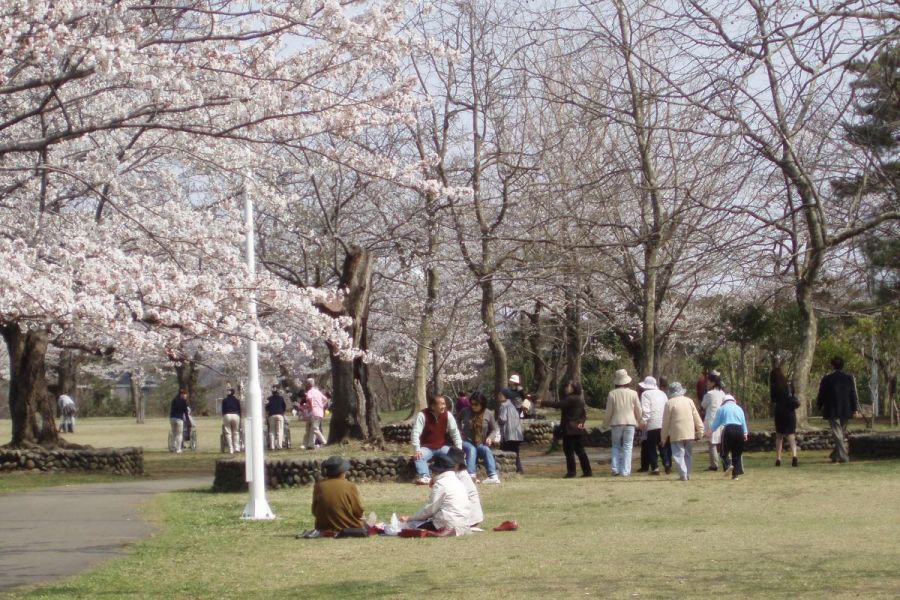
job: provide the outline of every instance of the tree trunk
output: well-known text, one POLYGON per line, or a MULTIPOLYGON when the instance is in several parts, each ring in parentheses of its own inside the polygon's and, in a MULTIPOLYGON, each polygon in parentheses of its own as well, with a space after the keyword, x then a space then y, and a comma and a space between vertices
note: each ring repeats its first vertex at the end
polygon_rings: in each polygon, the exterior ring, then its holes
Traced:
MULTIPOLYGON (((372 265, 369 251, 353 245, 348 252, 343 264, 340 285, 346 292, 340 312, 327 311, 333 316, 350 316, 353 320, 348 332, 352 339, 355 348, 360 348, 364 337, 363 333, 366 328, 372 275, 372 265)), ((336 353, 332 346, 330 355, 333 393, 331 425, 328 440, 328 444, 345 442, 348 438, 365 439, 365 434, 361 425, 357 419, 359 412, 356 383, 357 370, 354 359, 347 360, 336 353)), ((360 382, 365 390, 366 382, 360 382)))
POLYGON ((566 297, 565 318, 565 334, 566 368, 564 382, 573 381, 580 384, 581 380, 582 353, 581 312, 578 299, 572 290, 567 289, 565 293, 566 297))
POLYGON ((794 184, 802 202, 802 212, 808 235, 803 267, 797 273, 795 296, 800 315, 801 325, 801 337, 800 350, 793 377, 795 393, 801 404, 797 411, 798 423, 802 426, 808 425, 811 403, 809 378, 817 341, 817 318, 813 301, 813 292, 827 247, 824 225, 824 217, 813 193, 811 185, 789 155, 787 145, 784 147, 785 158, 781 164, 782 171, 790 182, 794 184))
POLYGON ((353 360, 344 360, 332 347, 330 354, 332 382, 332 413, 328 440, 328 444, 341 443, 351 438, 356 439, 364 439, 365 435, 357 420, 358 405, 354 374, 353 360))
POLYGON ((78 369, 81 362, 81 358, 76 351, 70 350, 63 350, 60 354, 59 363, 57 367, 57 394, 65 394, 71 397, 78 403, 77 379, 78 369))
POLYGON ((143 377, 135 372, 129 372, 130 394, 134 409, 137 424, 143 424, 145 419, 145 406, 143 394, 143 377))
POLYGON ((186 389, 188 394, 188 403, 191 409, 194 414, 200 414, 205 411, 205 406, 201 407, 195 393, 199 392, 198 380, 199 372, 197 365, 201 358, 199 353, 195 353, 192 358, 183 360, 176 364, 174 368, 176 372, 178 385, 180 389, 186 389))
POLYGON ((45 361, 49 337, 47 330, 34 330, 22 331, 19 325, 14 323, 0 329, 7 347, 10 363, 9 406, 12 423, 12 437, 10 445, 14 447, 25 447, 39 445, 50 448, 55 447, 60 443, 54 417, 56 401, 48 391, 46 378, 45 361))
POLYGON ((812 291, 811 287, 802 283, 796 289, 796 300, 799 308, 801 325, 801 338, 799 352, 795 366, 793 377, 793 383, 796 396, 800 401, 800 406, 797 411, 798 424, 807 425, 811 407, 811 400, 809 378, 815 351, 817 339, 817 317, 813 306, 812 291))
POLYGON ((508 368, 505 348, 497 330, 495 316, 495 297, 492 278, 488 276, 483 279, 480 286, 482 290, 481 309, 481 317, 485 332, 488 336, 488 346, 492 356, 494 369, 494 390, 498 391, 507 386, 507 376, 508 368))
POLYGON ((533 313, 523 312, 529 322, 529 331, 527 337, 528 346, 531 354, 536 398, 540 400, 550 399, 551 374, 546 361, 542 355, 541 350, 542 345, 541 314, 541 306, 538 302, 533 313))
POLYGON ((438 343, 434 340, 432 341, 431 360, 432 371, 431 384, 431 394, 435 396, 443 394, 443 381, 441 375, 441 358, 438 343))
POLYGON ((411 409, 411 414, 415 414, 418 410, 422 410, 427 404, 430 356, 430 324, 425 321, 431 318, 423 315, 418 334, 417 347, 417 351, 414 370, 414 396, 413 405, 411 409))
POLYGON ((641 358, 638 368, 637 377, 642 377, 646 375, 656 375, 656 366, 655 362, 656 350, 657 291, 657 253, 655 245, 652 241, 648 241, 645 251, 645 281, 643 293, 641 351, 641 358))

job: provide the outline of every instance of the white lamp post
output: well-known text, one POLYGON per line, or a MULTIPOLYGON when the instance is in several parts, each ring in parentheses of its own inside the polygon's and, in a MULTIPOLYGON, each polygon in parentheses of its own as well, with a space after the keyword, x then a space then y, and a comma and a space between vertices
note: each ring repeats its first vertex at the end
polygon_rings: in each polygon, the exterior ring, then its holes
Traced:
MULTIPOLYGON (((245 426, 245 434, 249 431, 249 440, 245 440, 247 469, 246 473, 249 486, 249 500, 242 514, 242 519, 257 520, 270 520, 276 518, 266 500, 265 485, 264 446, 262 420, 262 398, 259 375, 257 343, 255 339, 250 339, 248 346, 248 369, 249 377, 247 393, 247 401, 249 405, 249 427, 245 426)), ((245 177, 244 192, 244 200, 245 222, 247 230, 246 239, 246 259, 251 280, 255 280, 255 248, 252 201, 249 190, 250 175, 245 177)), ((256 321, 256 307, 255 294, 251 292, 248 303, 249 312, 252 319, 256 321)))

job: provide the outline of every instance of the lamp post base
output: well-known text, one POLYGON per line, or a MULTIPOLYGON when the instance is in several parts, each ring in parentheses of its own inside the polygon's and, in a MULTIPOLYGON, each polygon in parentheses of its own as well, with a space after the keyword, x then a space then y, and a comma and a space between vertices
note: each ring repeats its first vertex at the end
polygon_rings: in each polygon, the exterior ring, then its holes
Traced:
POLYGON ((246 506, 242 514, 241 518, 247 520, 271 520, 275 519, 275 515, 264 498, 261 500, 251 500, 246 506))

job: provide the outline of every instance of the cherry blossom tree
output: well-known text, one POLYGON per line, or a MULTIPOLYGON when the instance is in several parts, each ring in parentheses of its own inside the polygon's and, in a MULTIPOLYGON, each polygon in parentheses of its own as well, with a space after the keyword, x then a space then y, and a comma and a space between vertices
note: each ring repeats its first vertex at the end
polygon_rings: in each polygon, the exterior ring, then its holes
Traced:
POLYGON ((401 117, 407 103, 404 87, 373 73, 409 50, 408 43, 394 34, 403 3, 267 1, 249 4, 227 1, 181 3, 177 6, 108 0, 37 2, 6 4, 0 11, 0 259, 0 328, 10 356, 10 405, 13 418, 13 445, 59 444, 46 385, 44 357, 50 345, 110 356, 127 348, 162 354, 188 340, 202 340, 205 354, 229 353, 251 335, 276 351, 291 343, 294 351, 309 351, 306 341, 247 318, 242 297, 254 290, 266 312, 283 314, 283 322, 304 331, 309 339, 328 339, 339 352, 351 346, 346 319, 332 319, 317 309, 318 304, 336 296, 335 291, 293 288, 264 273, 251 282, 243 265, 239 241, 243 233, 238 206, 241 193, 248 185, 261 204, 285 205, 286 197, 266 184, 269 171, 285 171, 291 157, 279 149, 289 148, 377 170, 380 158, 364 151, 337 151, 324 134, 351 135, 361 127, 380 127, 401 117))

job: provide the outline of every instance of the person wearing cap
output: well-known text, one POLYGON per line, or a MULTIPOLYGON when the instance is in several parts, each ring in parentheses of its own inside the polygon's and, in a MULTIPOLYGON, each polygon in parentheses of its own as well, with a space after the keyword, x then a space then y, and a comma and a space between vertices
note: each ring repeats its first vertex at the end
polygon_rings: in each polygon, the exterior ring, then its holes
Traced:
POLYGON ((514 394, 507 387, 496 395, 497 407, 496 418, 499 425, 502 451, 515 452, 516 471, 519 475, 524 473, 520 455, 520 447, 524 437, 519 412, 514 403, 514 394))
POLYGON ((170 402, 170 424, 172 432, 170 451, 181 453, 183 445, 184 426, 185 422, 188 418, 189 410, 187 400, 188 397, 186 389, 182 388, 177 396, 170 402))
POLYGON ((608 394, 603 428, 611 428, 612 450, 612 460, 611 467, 613 476, 631 476, 632 450, 635 430, 641 417, 641 408, 639 396, 634 390, 628 387, 632 380, 625 369, 620 369, 615 372, 614 381, 615 388, 608 394))
POLYGON ((473 479, 476 475, 478 457, 483 460, 488 477, 482 483, 489 484, 499 484, 500 480, 497 474, 496 462, 491 448, 494 442, 499 439, 500 433, 493 411, 486 408, 484 396, 479 390, 471 396, 470 405, 459 414, 459 427, 463 440, 462 447, 467 465, 468 472, 473 479))
POLYGON ((583 441, 586 419, 586 405, 582 393, 581 385, 577 382, 570 380, 566 384, 563 390, 563 398, 558 402, 543 400, 538 403, 541 406, 561 409, 560 426, 562 430, 563 449, 566 459, 566 473, 565 478, 573 478, 576 474, 576 465, 575 458, 577 454, 582 472, 582 477, 592 477, 592 470, 589 459, 584 448, 583 441))
POLYGON ((240 433, 241 405, 239 399, 235 396, 235 392, 234 388, 228 388, 227 394, 221 403, 221 410, 223 418, 222 430, 227 441, 230 455, 240 450, 240 433))
POLYGON ((692 457, 693 441, 702 437, 704 430, 703 422, 693 400, 686 396, 686 391, 680 382, 674 382, 669 386, 668 393, 669 398, 664 406, 659 446, 663 445, 667 440, 671 443, 672 453, 672 460, 678 472, 680 480, 685 481, 689 480, 692 467, 692 457))
POLYGON ((656 378, 648 376, 638 384, 641 391, 640 401, 641 405, 641 415, 640 424, 645 433, 650 475, 659 475, 659 457, 667 474, 671 472, 671 445, 660 445, 663 414, 664 408, 668 400, 667 394, 658 388, 656 378))
MULTIPOLYGON (((703 417, 706 430, 711 432, 709 443, 709 471, 717 471, 720 463, 718 449, 721 442, 721 434, 712 430, 711 425, 715 418, 717 412, 724 400, 726 393, 722 382, 721 375, 718 371, 712 371, 706 375, 707 391, 702 398, 700 413, 703 417)), ((723 470, 727 470, 728 464, 723 459, 722 464, 723 470)))
POLYGON ((474 480, 467 468, 467 458, 464 452, 454 447, 449 449, 447 456, 454 460, 456 464, 455 472, 458 478, 462 483, 466 491, 469 503, 469 527, 477 527, 484 519, 483 511, 480 499, 480 495, 474 480))
POLYGON ((364 510, 358 488, 354 483, 346 480, 346 472, 351 468, 348 460, 338 456, 332 456, 322 462, 322 469, 324 478, 315 483, 312 496, 312 513, 315 518, 315 529, 319 531, 340 531, 346 529, 362 528, 366 526, 363 519, 364 510))
POLYGON ((269 446, 270 450, 282 449, 284 440, 284 415, 286 411, 286 403, 283 396, 280 394, 278 385, 273 385, 271 395, 267 398, 265 407, 267 415, 269 446))
POLYGON ((305 386, 305 396, 308 415, 304 447, 311 450, 315 449, 317 444, 326 445, 326 440, 321 430, 321 426, 324 419, 326 406, 328 406, 328 399, 316 386, 314 379, 311 377, 306 379, 305 386))
POLYGON ((519 414, 520 418, 525 418, 529 416, 532 408, 532 403, 526 399, 526 395, 524 390, 521 385, 521 380, 519 374, 514 374, 509 377, 509 386, 503 389, 504 396, 509 397, 519 414))
MULTIPOLYGON (((744 474, 742 460, 744 443, 748 438, 748 428, 744 412, 731 394, 725 394, 723 403, 719 408, 707 434, 711 436, 713 432, 722 427, 724 428, 721 436, 723 449, 722 453, 723 457, 731 456, 730 467, 732 469, 732 480, 738 480, 740 476, 744 474)), ((729 467, 726 467, 726 474, 729 467)))
POLYGON ((431 483, 428 467, 428 461, 439 455, 445 455, 451 446, 447 444, 448 436, 452 441, 452 446, 462 449, 462 438, 455 418, 447 409, 446 399, 441 395, 436 395, 431 398, 429 406, 418 413, 411 434, 411 442, 413 446, 416 472, 417 476, 415 481, 416 485, 427 485, 431 483))
POLYGON ((468 532, 471 520, 468 493, 456 473, 457 462, 446 453, 435 455, 430 466, 435 476, 431 483, 431 492, 427 503, 413 516, 402 516, 399 521, 414 524, 415 528, 444 532, 451 530, 460 535, 468 532))

